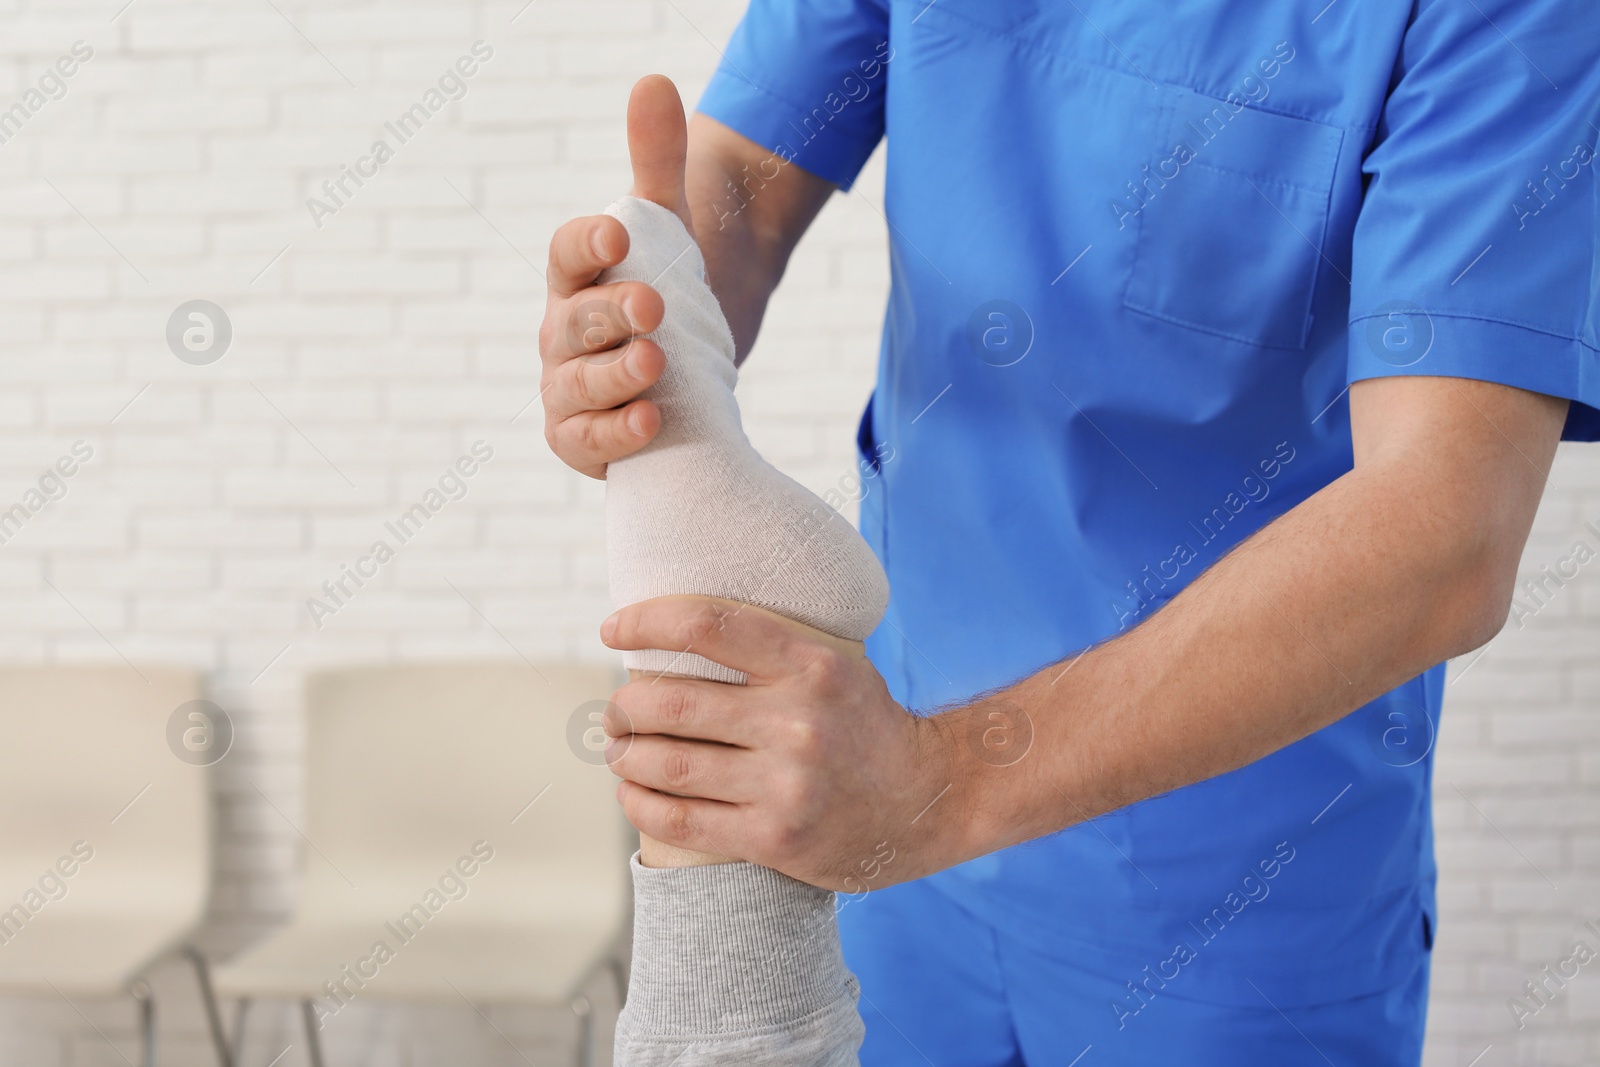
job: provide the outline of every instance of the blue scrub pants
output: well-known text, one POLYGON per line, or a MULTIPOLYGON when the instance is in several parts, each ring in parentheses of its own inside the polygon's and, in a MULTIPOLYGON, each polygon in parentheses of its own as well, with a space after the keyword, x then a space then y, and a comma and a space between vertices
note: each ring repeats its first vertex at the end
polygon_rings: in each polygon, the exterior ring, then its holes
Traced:
POLYGON ((1278 1011, 1263 1000, 1259 1008, 1205 1002, 1164 992, 1121 1028, 1109 1005, 1124 992, 1118 984, 1000 935, 929 884, 914 881, 849 900, 838 914, 847 962, 861 982, 860 1012, 867 1025, 861 1067, 1147 1067, 1151 1065, 1312 1067, 1415 1067, 1420 1063, 1428 985, 1426 956, 1407 981, 1385 993, 1278 1011))

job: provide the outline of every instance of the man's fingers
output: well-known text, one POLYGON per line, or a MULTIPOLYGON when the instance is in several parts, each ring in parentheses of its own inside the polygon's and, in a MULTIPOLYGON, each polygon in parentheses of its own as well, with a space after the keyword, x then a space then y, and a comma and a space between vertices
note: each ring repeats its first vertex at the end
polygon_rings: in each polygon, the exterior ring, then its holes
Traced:
POLYGON ((601 271, 620 262, 627 254, 629 239, 626 229, 619 220, 603 214, 573 219, 560 227, 552 238, 547 271, 547 284, 551 295, 560 298, 569 297, 591 286, 601 271))
POLYGON ((638 451, 653 439, 660 426, 660 410, 650 401, 640 399, 617 410, 584 412, 558 421, 548 420, 546 426, 546 439, 553 451, 576 470, 597 478, 603 478, 605 465, 638 451))
POLYGON ((717 801, 671 796, 625 780, 619 788, 618 798, 627 819, 644 835, 665 844, 735 860, 743 858, 743 852, 735 851, 739 836, 736 818, 737 806, 717 801))
POLYGON ((666 735, 725 745, 747 747, 759 740, 760 727, 747 702, 741 702, 726 684, 664 675, 657 677, 642 677, 614 692, 611 703, 621 712, 614 716, 608 714, 605 724, 606 731, 612 738, 633 735, 666 735))
POLYGON ((660 412, 653 403, 635 398, 659 379, 665 368, 665 355, 655 341, 635 336, 655 329, 665 312, 660 295, 639 281, 592 287, 569 300, 552 302, 540 338, 545 371, 542 393, 546 413, 545 436, 550 447, 566 464, 592 477, 603 478, 606 464, 636 451, 654 438, 660 424, 660 412))
POLYGON ((811 663, 816 654, 846 643, 764 609, 717 598, 694 596, 664 596, 622 608, 603 623, 600 637, 609 647, 619 650, 659 649, 676 652, 691 652, 735 670, 746 671, 752 684, 781 680, 811 663))
POLYGON ((687 126, 682 102, 672 81, 661 75, 648 75, 636 83, 630 96, 627 112, 627 135, 634 180, 631 195, 659 204, 678 214, 688 229, 693 232, 685 189, 685 175, 687 155, 687 126))
POLYGON ((634 734, 614 741, 607 749, 607 758, 611 771, 620 778, 660 791, 676 795, 733 803, 747 802, 755 798, 739 790, 738 783, 750 777, 747 771, 741 780, 738 760, 753 758, 745 749, 648 734, 634 734))
POLYGON ((577 355, 612 349, 628 338, 649 333, 661 324, 665 311, 664 302, 656 290, 643 282, 627 281, 592 287, 567 300, 560 314, 564 327, 544 358, 557 361, 577 355))
POLYGON ((664 353, 654 341, 637 339, 611 350, 571 359, 546 373, 545 410, 559 420, 587 412, 606 412, 632 400, 659 379, 666 366, 664 353))

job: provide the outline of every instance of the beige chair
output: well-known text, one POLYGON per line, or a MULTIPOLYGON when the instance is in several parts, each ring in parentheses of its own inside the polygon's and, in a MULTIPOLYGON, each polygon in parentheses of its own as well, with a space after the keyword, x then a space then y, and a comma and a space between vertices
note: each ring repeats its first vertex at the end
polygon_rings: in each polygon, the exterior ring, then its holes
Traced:
MULTIPOLYGON (((361 668, 318 674, 307 681, 303 891, 293 921, 213 975, 217 993, 242 999, 287 999, 301 1002, 310 1059, 321 1065, 319 1027, 350 1003, 371 1000, 477 1004, 571 1004, 580 1015, 580 1056, 592 1054, 592 1025, 580 989, 600 968, 619 966, 628 901, 626 862, 632 835, 615 801, 615 779, 593 753, 568 741, 573 722, 584 728, 618 682, 614 671, 573 666, 492 664, 361 668)), ((230 1050, 217 1050, 226 1065, 242 1048, 243 1011, 230 1050)))
POLYGON ((140 977, 157 958, 182 945, 204 915, 210 878, 211 808, 208 769, 180 759, 168 744, 169 722, 177 708, 200 697, 199 678, 187 670, 75 667, 0 667, 0 894, 0 992, 69 1001, 138 996, 142 1052, 146 1065, 154 1062, 153 1004, 140 977))

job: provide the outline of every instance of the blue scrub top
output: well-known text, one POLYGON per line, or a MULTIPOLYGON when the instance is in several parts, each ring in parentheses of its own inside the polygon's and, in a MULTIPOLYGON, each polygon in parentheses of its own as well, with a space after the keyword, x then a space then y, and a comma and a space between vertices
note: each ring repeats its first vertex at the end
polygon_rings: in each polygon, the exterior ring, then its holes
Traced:
MULTIPOLYGON (((1587 0, 1431 0, 1394 4, 1088 0, 753 0, 699 109, 804 169, 845 187, 885 136, 891 280, 878 380, 858 440, 868 472, 861 524, 892 580, 891 610, 868 647, 898 700, 923 712, 1005 685, 1137 624, 1241 540, 1352 468, 1348 383, 1402 373, 1478 378, 1572 399, 1567 438, 1600 436, 1600 269, 1595 256, 1600 201, 1600 26, 1587 0)), ((1170 992, 1259 1006, 1315 1003, 1394 986, 1429 946, 1434 903, 1429 779, 1444 676, 1440 666, 1298 743, 1250 766, 933 876, 932 882, 984 920, 1127 985, 1126 1011, 1154 973, 1170 992)))

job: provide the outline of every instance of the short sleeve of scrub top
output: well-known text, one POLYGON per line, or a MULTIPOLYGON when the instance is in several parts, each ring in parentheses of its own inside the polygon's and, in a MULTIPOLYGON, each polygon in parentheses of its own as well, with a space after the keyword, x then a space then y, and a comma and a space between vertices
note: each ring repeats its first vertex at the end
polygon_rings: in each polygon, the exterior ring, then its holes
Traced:
POLYGON ((1595 271, 1599 212, 1600 72, 1588 47, 1567 47, 1561 36, 1594 34, 1593 12, 1573 11, 1573 22, 1548 17, 1548 5, 1436 2, 1422 2, 1404 38, 1394 79, 1362 171, 1368 183, 1354 235, 1348 373, 1350 382, 1394 375, 1450 376, 1494 382, 1574 400, 1564 437, 1583 440, 1600 439, 1600 278, 1595 271))
POLYGON ((754 0, 729 44, 723 59, 697 109, 817 176, 848 189, 884 133, 884 93, 890 50, 887 4, 865 0, 754 0))

